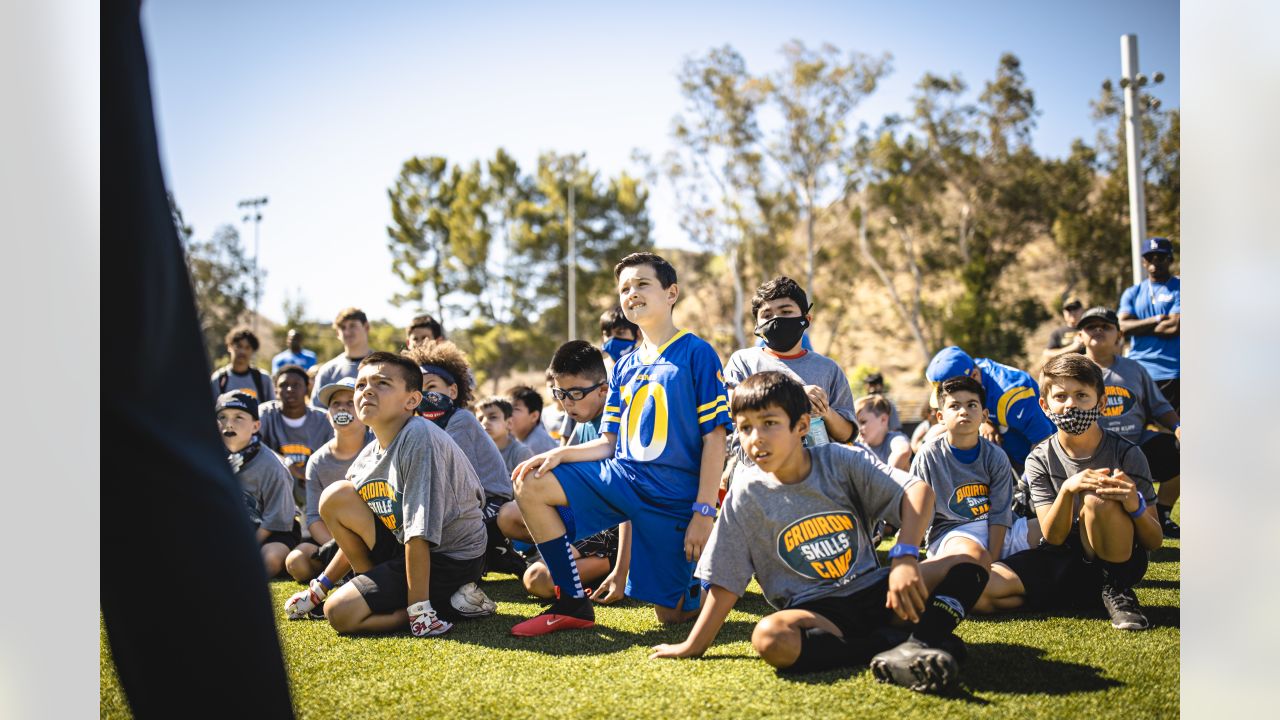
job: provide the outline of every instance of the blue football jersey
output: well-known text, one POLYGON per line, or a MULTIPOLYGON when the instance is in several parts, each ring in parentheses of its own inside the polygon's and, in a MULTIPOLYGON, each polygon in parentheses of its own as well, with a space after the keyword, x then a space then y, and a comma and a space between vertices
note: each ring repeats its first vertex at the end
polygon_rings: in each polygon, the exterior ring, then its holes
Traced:
POLYGON ((993 423, 998 427, 1001 434, 1002 447, 1014 463, 1021 465, 1032 448, 1056 430, 1040 407, 1038 386, 1027 372, 984 358, 978 358, 974 361, 982 373, 981 383, 986 391, 986 408, 993 423))
POLYGON ((732 426, 720 359, 709 344, 692 333, 681 331, 651 355, 642 347, 627 355, 614 367, 600 432, 616 434, 615 457, 626 463, 642 463, 649 469, 666 467, 697 476, 700 468, 704 435, 721 425, 732 426))

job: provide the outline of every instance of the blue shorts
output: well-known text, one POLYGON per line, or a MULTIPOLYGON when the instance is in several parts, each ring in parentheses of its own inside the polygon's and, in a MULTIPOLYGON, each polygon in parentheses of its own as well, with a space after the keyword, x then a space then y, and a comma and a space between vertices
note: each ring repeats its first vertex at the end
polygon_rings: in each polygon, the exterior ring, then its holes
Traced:
MULTIPOLYGON (((692 516, 691 506, 696 498, 698 478, 694 473, 678 479, 679 484, 688 483, 688 499, 674 500, 666 493, 654 493, 654 488, 629 465, 611 458, 601 461, 560 464, 552 471, 567 497, 573 520, 565 524, 572 541, 590 536, 626 521, 632 522, 632 544, 630 569, 625 591, 627 597, 669 608, 698 609, 700 601, 700 582, 692 576, 696 563, 685 560, 685 534, 692 516)), ((679 475, 679 471, 664 468, 662 472, 679 475)))

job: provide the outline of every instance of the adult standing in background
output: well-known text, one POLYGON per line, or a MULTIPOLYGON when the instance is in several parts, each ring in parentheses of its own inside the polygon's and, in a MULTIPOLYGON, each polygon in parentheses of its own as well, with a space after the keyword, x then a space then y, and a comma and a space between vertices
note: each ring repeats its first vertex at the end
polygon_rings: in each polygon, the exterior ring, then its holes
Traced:
POLYGON ((1180 412, 1180 277, 1172 274, 1173 250, 1171 241, 1162 237, 1148 238, 1142 248, 1142 260, 1148 279, 1125 290, 1121 296, 1118 315, 1121 330, 1131 343, 1127 357, 1140 363, 1156 382, 1165 398, 1180 412))
POLYGON ((311 399, 312 406, 324 410, 320 405, 319 390, 346 377, 355 378, 360 362, 372 352, 369 343, 369 324, 366 314, 358 308, 352 307, 341 310, 332 323, 337 336, 344 346, 344 352, 334 357, 321 366, 313 383, 314 389, 311 399))
POLYGON ((287 348, 273 357, 272 362, 272 374, 273 378, 284 365, 296 365, 307 371, 318 362, 316 354, 312 351, 302 347, 302 334, 297 328, 291 328, 288 332, 286 338, 287 348))
POLYGON ((1064 325, 1054 330, 1041 356, 1042 363, 1046 363, 1054 357, 1069 352, 1084 353, 1084 347, 1078 337, 1077 325, 1084 311, 1084 305, 1079 297, 1073 295, 1064 298, 1061 308, 1061 313, 1064 325))

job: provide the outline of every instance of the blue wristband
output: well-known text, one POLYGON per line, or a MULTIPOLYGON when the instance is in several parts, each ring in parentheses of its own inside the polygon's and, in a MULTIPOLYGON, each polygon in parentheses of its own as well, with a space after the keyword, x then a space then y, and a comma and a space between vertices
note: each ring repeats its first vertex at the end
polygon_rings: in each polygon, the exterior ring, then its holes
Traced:
POLYGON ((326 591, 333 589, 334 585, 332 581, 322 572, 317 578, 317 581, 324 587, 326 591))
POLYGON ((899 542, 892 547, 887 554, 890 561, 899 557, 912 557, 918 559, 920 550, 918 546, 908 544, 899 542))
POLYGON ((717 508, 707 503, 694 502, 691 507, 692 511, 703 516, 715 518, 717 508))
POLYGON ((1136 520, 1141 517, 1147 508, 1147 504, 1144 497, 1139 493, 1139 499, 1140 503, 1138 509, 1131 513, 1130 512, 1130 517, 1136 520))

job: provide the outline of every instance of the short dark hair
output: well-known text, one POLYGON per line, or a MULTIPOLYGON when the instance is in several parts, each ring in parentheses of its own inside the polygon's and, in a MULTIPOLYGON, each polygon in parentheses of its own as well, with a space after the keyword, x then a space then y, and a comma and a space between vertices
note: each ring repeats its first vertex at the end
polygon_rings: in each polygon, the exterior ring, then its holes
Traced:
POLYGON ((600 324, 602 334, 609 335, 616 329, 620 328, 629 329, 634 336, 638 337, 640 332, 638 326, 626 318, 621 306, 616 306, 611 309, 606 311, 601 315, 600 324))
POLYGON ((368 355, 359 363, 358 368, 362 368, 369 365, 381 364, 394 366, 404 381, 408 390, 422 392, 422 375, 416 364, 408 358, 398 354, 382 351, 377 351, 368 355))
POLYGON ((480 402, 477 407, 482 411, 491 408, 497 408, 502 414, 505 419, 511 419, 513 412, 513 406, 507 399, 497 396, 491 396, 480 402))
POLYGON ((286 364, 279 368, 275 373, 273 377, 273 383, 278 383, 282 376, 289 373, 293 373, 302 377, 305 383, 310 384, 311 379, 306 369, 296 364, 286 364))
POLYGON ((766 282, 757 289, 751 301, 751 309, 753 317, 757 315, 759 310, 766 302, 784 298, 789 298, 795 301, 803 314, 809 312, 809 306, 806 293, 795 281, 786 276, 779 276, 766 282))
POLYGON ((419 368, 420 375, 422 366, 436 366, 447 372, 453 377, 456 390, 455 407, 468 407, 473 399, 473 391, 469 381, 470 369, 466 355, 453 343, 446 340, 437 341, 406 350, 401 353, 419 368))
POLYGON ((777 406, 785 412, 793 428, 809 414, 811 405, 802 385, 788 375, 779 371, 763 371, 751 375, 735 388, 731 404, 731 413, 735 416, 744 411, 761 411, 770 406, 777 406))
POLYGON ((1101 403, 1105 396, 1105 385, 1102 371, 1098 365, 1084 355, 1076 353, 1067 353, 1053 358, 1042 368, 1040 375, 1040 391, 1042 396, 1047 395, 1050 386, 1054 380, 1069 378, 1094 387, 1101 403))
POLYGON ((506 393, 513 403, 518 402, 522 403, 530 413, 540 413, 543 408, 543 399, 539 392, 530 386, 524 385, 520 385, 510 388, 506 393))
POLYGON ((601 351, 590 343, 582 340, 571 340, 561 345, 556 351, 548 368, 548 372, 552 378, 564 375, 580 375, 597 382, 606 379, 606 372, 601 351))
POLYGON ((368 324, 367 315, 360 309, 353 307, 342 309, 336 316, 333 324, 334 328, 340 328, 343 322, 353 319, 357 320, 364 324, 368 324))
POLYGON ((420 327, 428 329, 432 333, 434 338, 438 340, 445 339, 445 334, 441 324, 430 314, 416 315, 410 322, 405 331, 411 332, 415 329, 420 327))
POLYGON ((242 340, 247 341, 254 352, 258 351, 260 347, 259 339, 253 331, 247 327, 239 326, 230 330, 227 334, 224 339, 226 345, 232 345, 237 343, 242 340))
POLYGON ((958 392, 968 392, 977 395, 981 408, 986 409, 985 400, 985 391, 982 385, 976 379, 966 375, 961 375, 942 381, 939 385, 936 392, 939 408, 941 409, 943 395, 954 395, 958 392))
POLYGON ((615 280, 619 279, 622 271, 630 266, 649 265, 653 267, 658 280, 664 289, 669 287, 677 282, 677 274, 673 266, 663 258, 653 253, 647 252, 636 252, 628 255, 616 264, 614 270, 615 280))

